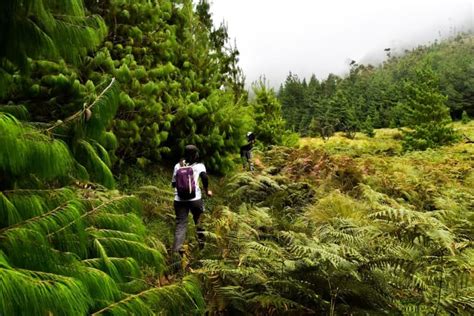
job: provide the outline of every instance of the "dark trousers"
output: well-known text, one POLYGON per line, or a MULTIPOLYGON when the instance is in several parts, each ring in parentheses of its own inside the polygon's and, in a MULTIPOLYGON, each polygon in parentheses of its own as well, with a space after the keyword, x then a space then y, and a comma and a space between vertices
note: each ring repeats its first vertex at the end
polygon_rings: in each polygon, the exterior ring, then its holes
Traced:
POLYGON ((203 202, 201 198, 200 200, 193 201, 174 201, 174 206, 176 218, 176 223, 174 243, 172 248, 173 252, 180 252, 183 244, 185 240, 186 236, 188 217, 189 212, 191 211, 196 228, 197 232, 198 240, 201 247, 204 241, 204 231, 199 225, 199 221, 200 217, 204 210, 203 202))
POLYGON ((243 160, 243 166, 244 170, 247 168, 247 164, 250 171, 254 171, 254 168, 252 160, 252 155, 251 150, 241 150, 241 157, 243 160))

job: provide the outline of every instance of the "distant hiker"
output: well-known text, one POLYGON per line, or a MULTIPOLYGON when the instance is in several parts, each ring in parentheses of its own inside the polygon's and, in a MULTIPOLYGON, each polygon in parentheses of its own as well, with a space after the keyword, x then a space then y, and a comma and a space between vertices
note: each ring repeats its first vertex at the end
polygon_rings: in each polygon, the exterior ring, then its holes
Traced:
POLYGON ((175 189, 174 208, 176 216, 176 224, 174 240, 172 251, 182 253, 182 246, 185 240, 187 228, 187 224, 189 211, 191 211, 197 229, 198 241, 201 248, 204 244, 204 231, 199 225, 199 219, 204 210, 201 190, 198 181, 200 177, 204 191, 208 197, 212 196, 212 192, 208 188, 208 178, 204 164, 199 162, 199 152, 197 147, 193 145, 187 145, 185 148, 184 159, 175 165, 172 180, 172 185, 175 189))
POLYGON ((252 132, 248 132, 247 135, 247 144, 243 145, 240 149, 240 154, 243 164, 243 168, 245 171, 248 165, 249 170, 252 171, 254 170, 254 165, 253 165, 251 152, 255 143, 256 139, 254 133, 252 132))

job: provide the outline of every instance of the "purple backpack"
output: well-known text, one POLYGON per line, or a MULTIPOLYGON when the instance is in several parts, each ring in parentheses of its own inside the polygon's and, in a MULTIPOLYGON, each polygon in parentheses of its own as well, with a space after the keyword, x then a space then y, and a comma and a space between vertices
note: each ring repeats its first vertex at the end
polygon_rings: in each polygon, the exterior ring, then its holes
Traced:
POLYGON ((194 179, 194 172, 192 166, 185 165, 179 167, 176 173, 176 178, 175 176, 177 193, 179 198, 184 200, 188 200, 192 199, 196 197, 196 185, 194 179))

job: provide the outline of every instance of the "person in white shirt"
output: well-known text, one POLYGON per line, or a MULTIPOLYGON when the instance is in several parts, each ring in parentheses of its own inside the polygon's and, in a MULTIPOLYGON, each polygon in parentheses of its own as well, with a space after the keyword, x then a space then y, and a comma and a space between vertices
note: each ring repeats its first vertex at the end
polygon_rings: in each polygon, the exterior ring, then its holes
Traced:
POLYGON ((208 196, 212 196, 212 192, 208 188, 208 178, 205 165, 199 161, 199 153, 198 148, 194 145, 187 145, 185 148, 184 159, 175 165, 172 180, 172 185, 175 189, 174 208, 176 216, 176 224, 174 242, 172 250, 175 253, 183 254, 182 247, 186 237, 188 215, 191 211, 194 222, 197 228, 198 241, 201 248, 204 246, 204 230, 199 225, 199 219, 204 210, 204 206, 202 198, 202 192, 199 185, 199 178, 202 181, 204 193, 208 196))

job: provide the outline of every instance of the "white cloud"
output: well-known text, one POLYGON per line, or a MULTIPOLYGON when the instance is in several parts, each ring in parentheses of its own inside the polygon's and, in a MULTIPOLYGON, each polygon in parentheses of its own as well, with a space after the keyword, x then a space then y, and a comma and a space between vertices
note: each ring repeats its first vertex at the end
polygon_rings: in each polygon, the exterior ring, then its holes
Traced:
POLYGON ((312 0, 213 0, 210 4, 216 26, 225 20, 228 25, 230 37, 237 40, 237 46, 241 54, 240 65, 247 77, 247 85, 262 75, 266 75, 272 85, 279 85, 286 77, 290 70, 302 77, 309 77, 313 72, 321 79, 331 72, 341 74, 347 70, 347 60, 351 59, 365 61, 382 56, 384 47, 397 47, 401 49, 411 45, 423 44, 439 38, 439 33, 444 36, 463 27, 473 28, 473 2, 469 0, 419 0, 375 1, 328 0, 322 1, 312 0))

